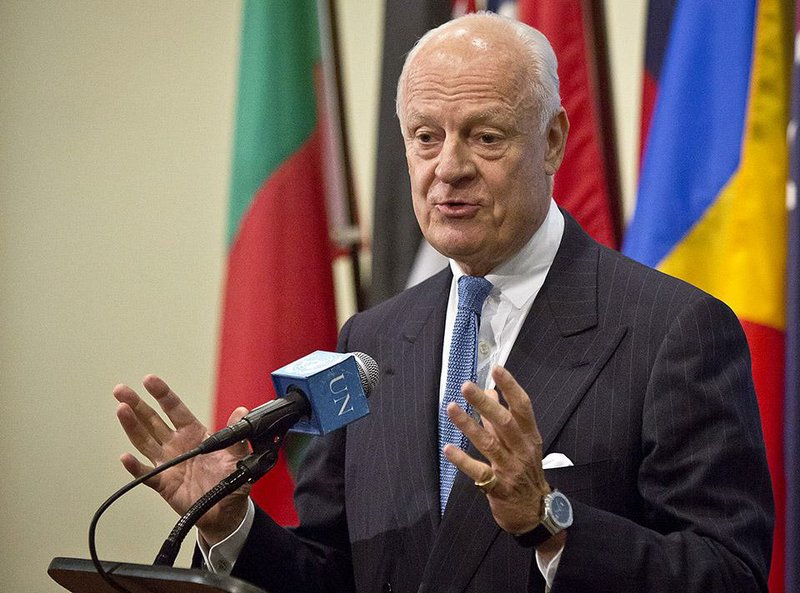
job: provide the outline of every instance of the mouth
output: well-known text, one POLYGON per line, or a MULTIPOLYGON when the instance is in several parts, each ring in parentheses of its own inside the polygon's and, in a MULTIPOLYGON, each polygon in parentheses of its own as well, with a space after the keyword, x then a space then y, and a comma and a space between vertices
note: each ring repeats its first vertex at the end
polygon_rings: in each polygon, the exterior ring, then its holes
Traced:
POLYGON ((447 217, 454 218, 467 218, 475 215, 480 208, 478 204, 464 201, 450 200, 439 202, 434 204, 434 209, 441 214, 447 217))

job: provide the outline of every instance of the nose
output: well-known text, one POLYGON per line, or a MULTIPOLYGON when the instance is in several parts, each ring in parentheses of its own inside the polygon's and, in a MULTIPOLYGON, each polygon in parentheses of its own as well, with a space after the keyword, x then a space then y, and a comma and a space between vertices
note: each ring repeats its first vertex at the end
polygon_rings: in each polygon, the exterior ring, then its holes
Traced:
POLYGON ((453 185, 464 179, 472 178, 475 174, 476 170, 472 155, 467 143, 456 137, 449 136, 445 140, 441 150, 438 156, 438 162, 435 171, 436 175, 442 182, 453 185))

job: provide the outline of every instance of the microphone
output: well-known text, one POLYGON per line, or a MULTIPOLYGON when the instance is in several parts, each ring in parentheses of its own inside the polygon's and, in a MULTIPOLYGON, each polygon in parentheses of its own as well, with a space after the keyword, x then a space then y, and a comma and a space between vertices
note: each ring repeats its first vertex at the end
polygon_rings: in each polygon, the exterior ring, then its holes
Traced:
POLYGON ((293 431, 316 435, 324 435, 369 414, 367 396, 378 381, 379 367, 372 357, 361 352, 341 353, 315 351, 273 372, 272 379, 277 393, 285 395, 258 406, 237 422, 212 434, 198 446, 199 454, 210 453, 230 446, 243 439, 251 440, 270 435, 270 431, 278 422, 282 427, 291 426, 293 431))

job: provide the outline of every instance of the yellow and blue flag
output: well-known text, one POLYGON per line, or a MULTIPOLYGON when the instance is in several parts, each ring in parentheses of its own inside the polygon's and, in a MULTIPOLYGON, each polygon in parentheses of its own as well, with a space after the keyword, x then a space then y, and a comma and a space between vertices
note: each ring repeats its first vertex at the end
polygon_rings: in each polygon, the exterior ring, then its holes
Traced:
POLYGON ((627 231, 623 251, 635 259, 686 280, 725 301, 735 311, 747 333, 776 503, 776 528, 769 589, 774 593, 784 590, 785 479, 783 459, 784 356, 786 321, 786 262, 787 240, 786 186, 788 171, 787 131, 792 50, 793 3, 782 0, 669 0, 650 2, 643 99, 643 149, 636 210, 627 231))

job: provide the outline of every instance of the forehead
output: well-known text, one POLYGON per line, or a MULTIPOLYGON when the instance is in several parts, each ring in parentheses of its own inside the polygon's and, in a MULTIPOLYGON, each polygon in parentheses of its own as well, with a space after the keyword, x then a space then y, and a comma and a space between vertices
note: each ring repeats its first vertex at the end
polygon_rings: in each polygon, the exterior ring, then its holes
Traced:
POLYGON ((408 117, 438 107, 451 111, 469 110, 499 116, 505 113, 514 114, 530 103, 526 85, 526 68, 521 52, 506 41, 485 36, 463 34, 448 36, 441 40, 435 40, 421 50, 410 65, 405 83, 403 107, 408 117))

